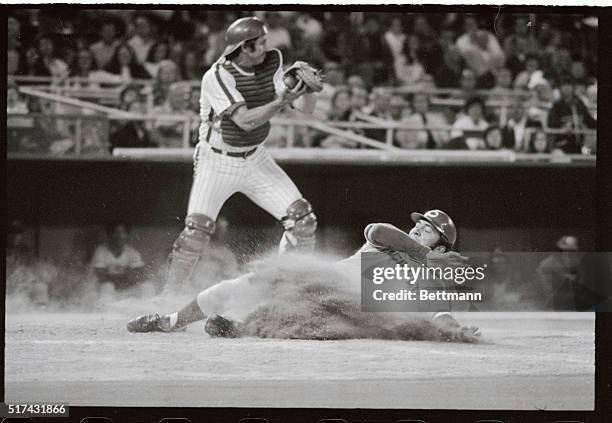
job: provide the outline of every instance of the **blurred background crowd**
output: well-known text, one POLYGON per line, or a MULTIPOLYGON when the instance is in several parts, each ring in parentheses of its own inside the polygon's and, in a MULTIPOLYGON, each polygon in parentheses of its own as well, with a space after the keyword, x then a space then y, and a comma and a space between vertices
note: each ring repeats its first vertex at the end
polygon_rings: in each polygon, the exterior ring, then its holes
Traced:
MULTIPOLYGON (((315 118, 368 138, 406 149, 508 150, 539 153, 595 154, 597 137, 587 130, 597 128, 597 17, 568 14, 504 14, 492 9, 490 13, 401 13, 321 11, 266 12, 157 10, 153 11, 44 9, 16 11, 8 16, 7 53, 7 112, 10 116, 31 113, 83 113, 78 107, 62 107, 22 93, 23 87, 62 87, 57 93, 80 98, 158 119, 114 120, 102 131, 84 126, 84 149, 108 153, 115 147, 184 147, 185 123, 160 118, 174 114, 189 118, 190 145, 196 144, 199 113, 199 82, 203 74, 222 54, 226 26, 241 16, 254 14, 264 19, 269 28, 268 46, 282 50, 287 64, 302 59, 323 70, 325 81, 315 118), (406 125, 412 129, 386 130, 390 123, 406 125)), ((9 151, 26 151, 62 154, 75 147, 58 117, 52 122, 39 119, 24 132, 22 121, 9 119, 9 151)), ((290 146, 332 148, 365 148, 363 144, 311 129, 298 127, 290 146)), ((288 128, 276 125, 267 143, 284 147, 288 142, 288 128)))

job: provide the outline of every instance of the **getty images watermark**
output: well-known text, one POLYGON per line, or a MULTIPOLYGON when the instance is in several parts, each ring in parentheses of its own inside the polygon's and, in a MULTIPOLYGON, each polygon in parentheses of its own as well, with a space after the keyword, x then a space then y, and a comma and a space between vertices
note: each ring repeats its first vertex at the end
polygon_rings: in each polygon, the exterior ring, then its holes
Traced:
POLYGON ((502 255, 487 253, 463 253, 471 259, 460 267, 430 267, 423 263, 414 260, 403 253, 381 251, 361 253, 361 290, 362 312, 434 312, 446 310, 465 311, 542 311, 547 310, 580 311, 612 311, 611 255, 607 253, 506 253, 502 255))

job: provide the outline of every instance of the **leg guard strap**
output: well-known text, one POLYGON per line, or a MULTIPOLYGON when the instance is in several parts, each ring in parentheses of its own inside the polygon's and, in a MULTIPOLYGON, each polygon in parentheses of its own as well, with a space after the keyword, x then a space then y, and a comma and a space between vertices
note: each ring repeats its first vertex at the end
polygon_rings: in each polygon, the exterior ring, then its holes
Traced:
POLYGON ((185 221, 185 227, 175 242, 171 257, 171 261, 167 279, 167 287, 170 289, 177 289, 183 287, 191 275, 200 256, 208 244, 215 229, 215 225, 214 221, 204 214, 190 214, 185 221))
POLYGON ((293 249, 310 250, 314 248, 315 244, 315 234, 317 227, 317 220, 310 203, 305 199, 300 199, 291 204, 287 211, 287 215, 282 219, 282 223, 285 229, 279 250, 282 253, 293 249))

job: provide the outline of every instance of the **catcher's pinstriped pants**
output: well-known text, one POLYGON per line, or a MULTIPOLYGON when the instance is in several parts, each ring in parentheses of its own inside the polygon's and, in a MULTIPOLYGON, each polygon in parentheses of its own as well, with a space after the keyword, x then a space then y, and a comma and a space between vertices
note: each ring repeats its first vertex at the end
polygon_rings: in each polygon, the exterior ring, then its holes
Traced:
POLYGON ((293 182, 273 159, 262 145, 258 147, 256 152, 245 158, 228 156, 213 152, 208 143, 200 143, 196 149, 195 156, 195 175, 188 206, 188 214, 197 213, 205 214, 213 220, 217 219, 220 209, 230 196, 237 192, 243 193, 256 204, 268 212, 278 220, 285 216, 289 205, 302 197, 301 193, 293 182))

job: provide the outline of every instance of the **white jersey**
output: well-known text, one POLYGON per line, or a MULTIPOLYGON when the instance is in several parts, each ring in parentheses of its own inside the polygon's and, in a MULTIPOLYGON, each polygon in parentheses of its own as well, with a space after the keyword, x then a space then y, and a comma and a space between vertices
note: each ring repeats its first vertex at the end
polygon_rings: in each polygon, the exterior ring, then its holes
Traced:
MULTIPOLYGON (((238 73, 245 76, 253 76, 253 72, 244 69, 232 62, 221 59, 212 66, 203 76, 201 85, 200 104, 200 112, 201 124, 199 134, 199 143, 207 142, 213 147, 230 152, 239 152, 251 150, 254 146, 238 147, 229 145, 223 141, 221 130, 221 118, 225 115, 229 116, 238 108, 247 104, 243 95, 237 88, 235 78, 225 67, 230 66, 238 73)), ((284 89, 282 54, 277 50, 273 50, 278 52, 279 64, 273 77, 274 88, 277 95, 284 89)))

